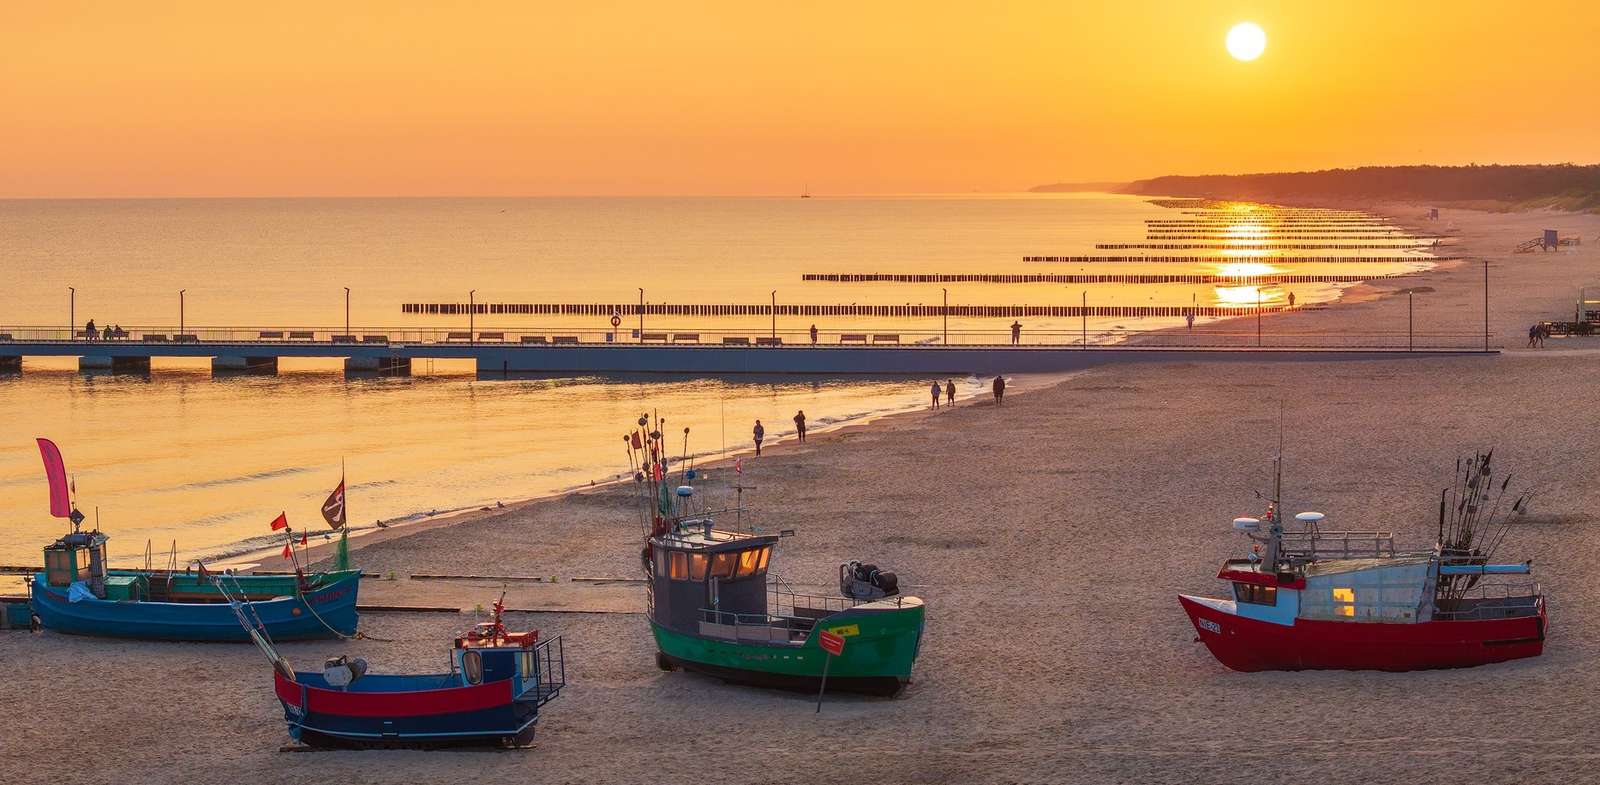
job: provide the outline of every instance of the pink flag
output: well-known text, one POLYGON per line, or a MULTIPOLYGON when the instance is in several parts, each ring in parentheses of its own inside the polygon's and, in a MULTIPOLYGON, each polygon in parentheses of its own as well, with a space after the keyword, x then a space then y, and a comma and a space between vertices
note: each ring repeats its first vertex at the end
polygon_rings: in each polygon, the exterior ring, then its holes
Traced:
POLYGON ((50 439, 38 438, 37 441, 44 464, 50 491, 50 513, 53 517, 66 518, 71 515, 71 505, 63 459, 58 447, 50 439))

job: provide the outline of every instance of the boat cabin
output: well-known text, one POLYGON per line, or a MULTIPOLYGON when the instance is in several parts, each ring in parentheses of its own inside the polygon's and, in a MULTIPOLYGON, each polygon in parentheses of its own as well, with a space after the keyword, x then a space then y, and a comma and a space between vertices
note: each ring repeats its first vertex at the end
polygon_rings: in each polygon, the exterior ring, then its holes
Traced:
POLYGON ((768 565, 778 536, 738 533, 714 529, 710 519, 679 521, 670 531, 653 539, 651 573, 652 618, 658 623, 673 629, 699 634, 701 621, 718 622, 718 617, 726 616, 725 623, 733 623, 738 616, 765 616, 768 612, 768 565))

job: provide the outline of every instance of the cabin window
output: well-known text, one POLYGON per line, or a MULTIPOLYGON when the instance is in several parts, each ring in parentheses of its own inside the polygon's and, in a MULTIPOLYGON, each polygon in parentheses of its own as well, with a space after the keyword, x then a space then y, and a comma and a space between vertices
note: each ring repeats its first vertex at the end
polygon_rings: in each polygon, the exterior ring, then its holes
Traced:
POLYGON ((769 555, 771 549, 769 545, 760 549, 759 563, 757 569, 758 572, 764 572, 767 568, 769 555))
POLYGON ((1236 601, 1243 603, 1272 606, 1276 606, 1276 587, 1265 586, 1241 582, 1234 582, 1236 601))
POLYGON ((482 683, 483 677, 483 667, 481 655, 478 651, 469 649, 463 653, 462 659, 463 673, 468 684, 475 685, 482 683))
POLYGON ((1353 588, 1336 587, 1331 589, 1335 615, 1350 617, 1355 617, 1355 594, 1353 588))
POLYGON ((756 548, 739 552, 738 557, 737 578, 745 578, 755 574, 758 568, 760 559, 760 549, 756 548))
POLYGON ((688 580, 688 574, 687 555, 682 552, 673 551, 668 553, 669 573, 669 578, 673 580, 688 580))
POLYGON ((721 578, 730 578, 733 576, 736 562, 736 554, 732 552, 722 552, 714 555, 711 572, 714 577, 721 578))
POLYGON ((525 651, 520 653, 520 659, 521 675, 526 679, 531 679, 535 674, 535 663, 532 651, 525 651))
POLYGON ((704 581, 706 577, 708 559, 705 554, 697 553, 690 555, 690 579, 694 581, 704 581))

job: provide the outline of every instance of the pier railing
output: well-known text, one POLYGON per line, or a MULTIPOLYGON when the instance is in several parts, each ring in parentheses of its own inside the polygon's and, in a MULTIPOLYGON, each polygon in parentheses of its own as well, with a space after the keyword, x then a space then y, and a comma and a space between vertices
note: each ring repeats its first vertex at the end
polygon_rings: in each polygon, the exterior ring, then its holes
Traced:
POLYGON ((706 329, 683 324, 609 329, 578 329, 568 326, 509 327, 476 325, 474 329, 447 327, 203 327, 126 326, 118 337, 88 336, 80 329, 33 326, 0 326, 0 356, 7 355, 6 344, 72 344, 87 355, 100 345, 180 346, 194 344, 245 346, 323 345, 392 346, 508 346, 630 345, 747 347, 792 349, 814 347, 919 348, 1008 346, 1097 349, 1120 348, 1216 349, 1313 349, 1462 350, 1483 349, 1488 341, 1483 331, 1366 330, 1331 332, 1272 329, 1271 325, 1243 329, 1237 320, 1224 326, 1185 328, 1168 324, 1139 328, 1022 329, 1015 337, 1009 329, 909 329, 891 323, 820 327, 814 339, 808 329, 706 329))

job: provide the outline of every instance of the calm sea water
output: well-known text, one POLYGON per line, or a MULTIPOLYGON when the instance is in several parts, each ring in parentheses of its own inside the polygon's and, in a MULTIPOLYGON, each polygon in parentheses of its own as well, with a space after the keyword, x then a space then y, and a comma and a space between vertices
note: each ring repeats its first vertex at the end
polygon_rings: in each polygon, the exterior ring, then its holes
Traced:
MULTIPOLYGON (((775 199, 485 199, 0 201, 0 261, 7 286, 0 304, 0 326, 59 326, 92 318, 100 325, 177 325, 181 288, 185 326, 333 327, 343 325, 346 286, 354 328, 466 328, 466 318, 401 315, 403 302, 494 302, 634 302, 641 286, 651 302, 746 303, 817 303, 938 304, 942 285, 802 283, 803 272, 1220 272, 1226 265, 1022 263, 1023 255, 1093 254, 1096 242, 1142 242, 1145 219, 1180 217, 1137 198, 1105 195, 775 199)), ((923 405, 927 380, 661 379, 478 379, 461 363, 418 364, 413 378, 345 379, 336 361, 285 361, 278 377, 212 378, 205 362, 157 360, 149 377, 81 375, 71 361, 29 360, 22 375, 0 376, 0 515, 10 535, 0 542, 0 563, 32 564, 63 526, 47 516, 46 491, 33 437, 50 436, 63 447, 85 513, 97 508, 120 561, 141 561, 146 539, 161 552, 175 540, 183 557, 230 552, 260 536, 280 510, 297 526, 316 524, 318 504, 347 465, 353 523, 524 498, 614 476, 627 465, 616 435, 645 408, 692 428, 691 452, 744 446, 755 418, 781 434, 799 408, 818 426, 923 405)), ((951 303, 1124 305, 1256 302, 1255 288, 1200 285, 1039 285, 951 284, 951 303)), ((593 320, 479 316, 476 329, 604 329, 593 320)), ((652 321, 652 330, 771 329, 767 317, 652 321)), ((1262 290, 1269 304, 1294 291, 1301 304, 1334 299, 1341 286, 1310 284, 1262 290)), ((1408 266, 1296 264, 1294 272, 1381 273, 1408 266)), ((822 325, 823 329, 938 330, 930 321, 822 325)), ((950 330, 1001 330, 1008 320, 952 320, 950 330)), ((1028 330, 1076 330, 1078 321, 1029 323, 1028 330)), ((1120 319, 1091 322, 1092 330, 1137 323, 1120 319)), ((1246 259, 1248 273, 1273 270, 1246 259)), ((1304 252, 1373 255, 1382 251, 1304 252)))

